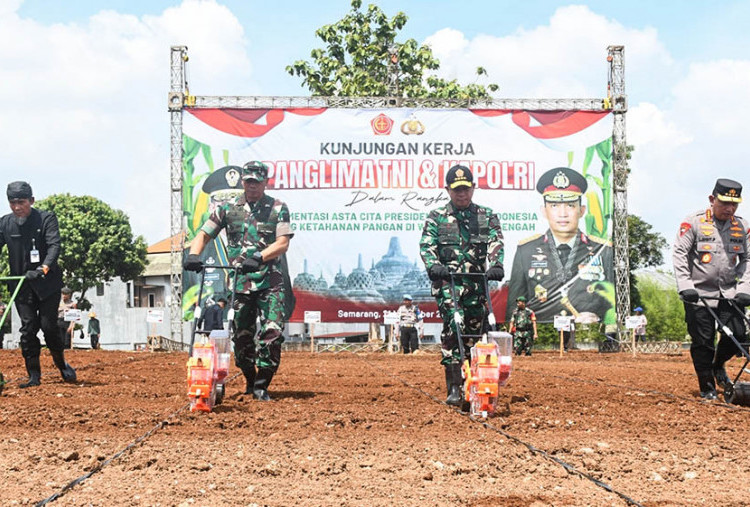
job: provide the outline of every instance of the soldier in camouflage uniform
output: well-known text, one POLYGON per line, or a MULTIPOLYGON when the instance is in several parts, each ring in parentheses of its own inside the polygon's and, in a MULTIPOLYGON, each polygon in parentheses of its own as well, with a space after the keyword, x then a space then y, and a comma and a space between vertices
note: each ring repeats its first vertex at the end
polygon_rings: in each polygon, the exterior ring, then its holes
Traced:
POLYGON ((269 401, 268 387, 280 364, 284 310, 283 275, 281 257, 287 250, 292 236, 289 211, 286 204, 265 194, 268 167, 261 162, 254 161, 246 164, 242 171, 244 194, 234 202, 225 203, 215 209, 191 243, 191 249, 185 263, 185 269, 199 272, 204 267, 199 255, 205 246, 225 228, 227 233, 227 250, 231 265, 241 264, 241 274, 234 280, 239 308, 234 319, 236 334, 234 338, 235 362, 246 378, 246 393, 261 401, 269 401), (257 351, 255 342, 256 320, 260 316, 260 323, 257 351))
POLYGON ((527 356, 531 356, 531 352, 533 344, 537 337, 536 317, 534 311, 526 307, 526 298, 520 295, 517 299, 517 308, 512 314, 510 320, 510 331, 513 336, 513 344, 516 355, 520 355, 523 351, 527 356))
POLYGON ((463 322, 462 335, 477 335, 486 329, 486 298, 483 283, 476 277, 457 278, 455 282, 456 302, 452 299, 450 287, 450 273, 486 273, 488 280, 502 280, 504 276, 503 261, 504 252, 502 231, 498 217, 490 209, 472 202, 474 187, 472 174, 469 168, 458 165, 451 168, 446 175, 446 189, 451 201, 444 206, 430 212, 426 220, 420 242, 420 253, 432 283, 432 294, 436 299, 443 324, 441 335, 441 363, 444 367, 448 392, 446 403, 456 406, 462 406, 462 386, 461 363, 468 358, 474 338, 464 336, 465 358, 460 357, 454 318, 455 312, 459 312, 463 322))

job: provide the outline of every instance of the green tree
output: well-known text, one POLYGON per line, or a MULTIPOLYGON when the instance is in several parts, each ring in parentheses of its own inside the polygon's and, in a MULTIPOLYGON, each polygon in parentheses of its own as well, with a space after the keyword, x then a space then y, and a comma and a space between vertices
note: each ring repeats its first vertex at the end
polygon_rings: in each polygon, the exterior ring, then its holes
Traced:
POLYGON ((687 326, 684 320, 684 307, 675 288, 666 288, 653 280, 643 279, 638 283, 644 308, 648 308, 647 316, 648 320, 647 335, 650 339, 661 340, 671 340, 682 341, 687 334, 687 326))
MULTIPOLYGON (((312 50, 310 54, 313 62, 299 60, 286 67, 287 73, 303 77, 303 84, 316 96, 361 96, 382 97, 391 95, 414 98, 473 99, 490 99, 490 93, 498 90, 497 84, 482 85, 475 83, 463 86, 455 80, 450 81, 425 73, 438 70, 440 66, 439 60, 435 58, 429 46, 420 46, 413 38, 399 43, 395 38, 409 19, 402 11, 390 18, 377 6, 371 3, 365 12, 361 11, 362 0, 351 0, 352 9, 345 17, 336 23, 323 26, 315 32, 327 47, 312 50), (389 70, 393 66, 397 71, 397 93, 389 91, 389 70)), ((478 78, 487 74, 484 68, 478 67, 476 73, 478 78)))
POLYGON ((663 251, 667 246, 667 241, 662 235, 654 231, 652 226, 636 215, 628 215, 628 244, 630 299, 632 307, 645 306, 641 299, 637 279, 633 273, 640 268, 653 267, 663 264, 663 251))
POLYGON ((88 309, 89 306, 85 298, 86 291, 90 288, 118 277, 125 281, 131 280, 143 273, 146 263, 147 245, 142 235, 134 238, 128 216, 122 211, 113 209, 105 203, 91 196, 73 196, 69 194, 55 194, 37 202, 35 207, 54 212, 58 218, 62 243, 62 251, 59 261, 66 285, 75 291, 80 291, 79 308, 88 309))

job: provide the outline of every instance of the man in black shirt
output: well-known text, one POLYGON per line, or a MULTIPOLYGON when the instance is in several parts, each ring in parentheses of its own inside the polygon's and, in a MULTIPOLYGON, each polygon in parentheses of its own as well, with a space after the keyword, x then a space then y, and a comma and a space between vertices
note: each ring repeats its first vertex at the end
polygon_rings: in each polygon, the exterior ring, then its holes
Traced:
MULTIPOLYGON (((20 335, 20 345, 29 377, 28 382, 19 385, 24 388, 40 385, 41 374, 40 359, 41 343, 37 336, 39 329, 43 331, 46 344, 65 382, 76 382, 76 371, 64 360, 63 343, 57 324, 58 305, 61 299, 62 273, 57 263, 61 248, 61 244, 57 217, 53 213, 32 208, 35 200, 29 183, 18 181, 8 184, 7 195, 12 213, 0 218, 0 249, 7 244, 11 276, 26 276, 22 286, 15 300, 15 305, 21 320, 20 335)), ((11 284, 11 291, 15 290, 16 281, 11 284)))

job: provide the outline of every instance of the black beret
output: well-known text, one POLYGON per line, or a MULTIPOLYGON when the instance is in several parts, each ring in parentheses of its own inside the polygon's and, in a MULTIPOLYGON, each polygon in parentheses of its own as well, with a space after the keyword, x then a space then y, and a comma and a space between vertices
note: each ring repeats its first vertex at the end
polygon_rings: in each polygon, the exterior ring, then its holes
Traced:
POLYGON ((7 190, 7 194, 8 200, 17 199, 31 199, 33 196, 32 187, 26 182, 21 181, 17 181, 8 184, 7 190))

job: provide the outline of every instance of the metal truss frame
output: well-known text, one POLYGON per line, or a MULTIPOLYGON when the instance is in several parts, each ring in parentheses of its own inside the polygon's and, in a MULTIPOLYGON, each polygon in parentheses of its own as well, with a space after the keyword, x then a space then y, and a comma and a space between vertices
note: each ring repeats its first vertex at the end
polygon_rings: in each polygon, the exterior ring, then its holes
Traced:
MULTIPOLYGON (((627 148, 625 138, 625 114, 627 110, 627 101, 624 91, 624 46, 609 46, 607 59, 609 66, 608 93, 606 98, 534 99, 519 98, 482 100, 391 97, 211 96, 191 96, 188 90, 185 65, 188 60, 186 46, 171 46, 171 77, 168 107, 170 113, 171 223, 171 287, 170 316, 172 340, 183 343, 182 308, 182 261, 185 233, 184 214, 182 202, 182 160, 183 154, 182 133, 182 116, 184 107, 238 109, 303 107, 308 108, 451 108, 556 111, 564 110, 612 111, 614 115, 613 142, 614 203, 614 254, 616 286, 616 310, 620 329, 629 311, 629 302, 627 216, 627 148)), ((398 89, 392 84, 388 89, 398 89)))

